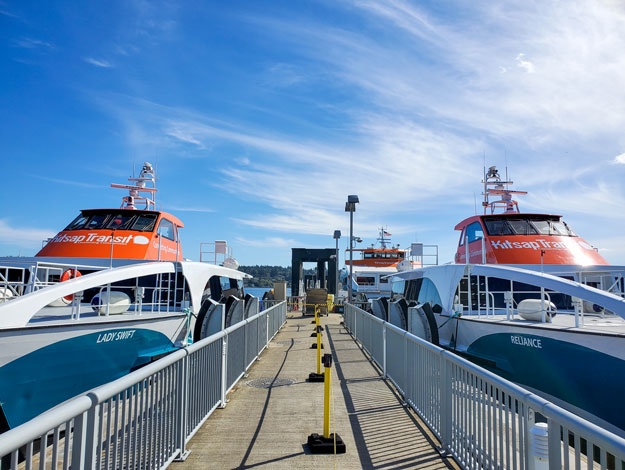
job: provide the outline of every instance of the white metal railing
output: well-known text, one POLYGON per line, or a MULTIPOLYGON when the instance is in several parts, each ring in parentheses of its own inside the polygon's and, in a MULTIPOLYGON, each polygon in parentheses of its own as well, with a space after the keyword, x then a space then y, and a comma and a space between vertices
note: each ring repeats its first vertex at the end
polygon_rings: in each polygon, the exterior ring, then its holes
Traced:
POLYGON ((350 304, 345 305, 345 326, 381 368, 384 377, 390 379, 410 406, 415 410, 441 442, 442 449, 451 454, 463 468, 514 469, 534 469, 537 458, 543 468, 558 469, 580 468, 625 469, 625 440, 454 354, 425 341, 382 320, 350 304), (538 422, 547 422, 548 442, 543 454, 532 450, 531 430, 538 422))
POLYGON ((287 302, 282 302, 229 328, 178 351, 123 377, 70 400, 5 433, 0 436, 0 467, 11 469, 26 468, 55 469, 166 468, 173 460, 185 460, 187 453, 186 444, 217 407, 225 407, 226 395, 265 348, 286 321, 287 302))

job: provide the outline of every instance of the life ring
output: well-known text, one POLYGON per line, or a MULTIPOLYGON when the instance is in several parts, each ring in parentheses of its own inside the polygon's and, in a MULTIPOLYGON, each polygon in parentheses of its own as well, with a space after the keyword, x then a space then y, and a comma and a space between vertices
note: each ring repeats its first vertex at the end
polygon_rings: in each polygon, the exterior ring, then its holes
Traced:
MULTIPOLYGON (((82 274, 76 269, 77 270, 72 269, 68 269, 61 275, 60 282, 64 282, 68 280, 80 277, 82 274)), ((64 299, 70 302, 73 300, 73 294, 69 294, 71 295, 64 296, 64 299)))

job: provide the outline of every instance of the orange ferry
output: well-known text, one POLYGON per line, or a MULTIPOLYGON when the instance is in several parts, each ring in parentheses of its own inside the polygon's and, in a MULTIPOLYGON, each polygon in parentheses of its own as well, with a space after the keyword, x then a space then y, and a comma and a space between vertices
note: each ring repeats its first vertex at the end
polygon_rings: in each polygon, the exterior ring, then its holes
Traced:
POLYGON ((485 174, 484 183, 484 215, 471 216, 456 225, 454 229, 461 232, 455 259, 455 263, 467 263, 476 264, 541 265, 560 265, 593 266, 610 264, 590 244, 576 234, 560 215, 525 213, 520 212, 517 201, 512 199, 512 194, 528 194, 524 191, 515 191, 508 188, 513 182, 501 178, 497 169, 493 165, 485 174), (490 196, 500 196, 499 200, 491 201, 490 196), (503 212, 496 213, 497 209, 503 212))
POLYGON ((134 185, 111 184, 111 187, 129 190, 129 195, 124 197, 120 209, 85 209, 63 230, 47 241, 45 245, 35 256, 39 258, 46 258, 50 261, 69 258, 75 258, 116 261, 123 260, 158 261, 178 261, 183 259, 179 235, 179 230, 185 226, 178 218, 166 212, 155 210, 155 173, 151 164, 145 162, 138 178, 128 178, 134 185), (151 187, 146 186, 151 182, 151 187))

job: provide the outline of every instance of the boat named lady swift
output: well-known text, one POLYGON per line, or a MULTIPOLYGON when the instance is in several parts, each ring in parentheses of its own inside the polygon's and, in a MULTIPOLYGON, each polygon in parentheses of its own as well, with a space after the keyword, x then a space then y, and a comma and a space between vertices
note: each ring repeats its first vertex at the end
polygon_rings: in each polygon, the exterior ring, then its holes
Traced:
POLYGON ((244 293, 243 280, 251 276, 225 266, 183 260, 177 230, 184 225, 171 214, 154 210, 154 188, 145 188, 145 182, 155 180, 151 165, 145 164, 135 186, 122 186, 130 191, 121 209, 83 210, 78 218, 56 236, 33 258, 4 258, 0 262, 0 431, 17 426, 46 410, 84 391, 115 379, 193 341, 198 340, 257 313, 259 300, 244 293), (136 207, 137 201, 143 201, 146 207, 140 210, 136 207), (153 196, 145 198, 139 195, 145 190, 153 196))

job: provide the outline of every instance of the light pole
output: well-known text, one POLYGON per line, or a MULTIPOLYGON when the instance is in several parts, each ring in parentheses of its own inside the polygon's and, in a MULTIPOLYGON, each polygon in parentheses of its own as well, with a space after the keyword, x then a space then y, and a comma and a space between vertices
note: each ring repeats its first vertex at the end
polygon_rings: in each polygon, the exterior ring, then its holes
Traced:
POLYGON ((339 289, 339 240, 341 237, 341 231, 339 230, 335 230, 333 236, 336 241, 336 247, 335 256, 336 260, 335 280, 336 292, 335 294, 338 299, 339 289))
POLYGON ((348 284, 348 302, 352 302, 352 293, 353 271, 353 214, 356 208, 356 204, 359 203, 359 199, 357 195, 348 195, 348 199, 345 205, 345 211, 350 213, 350 237, 349 241, 350 257, 350 272, 348 284))

